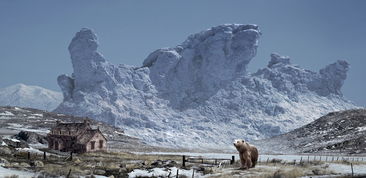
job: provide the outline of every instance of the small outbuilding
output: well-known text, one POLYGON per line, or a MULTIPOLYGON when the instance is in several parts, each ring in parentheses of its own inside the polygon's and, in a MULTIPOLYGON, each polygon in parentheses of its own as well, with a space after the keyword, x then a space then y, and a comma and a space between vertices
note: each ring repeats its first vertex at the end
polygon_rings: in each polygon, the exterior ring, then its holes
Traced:
POLYGON ((92 129, 89 122, 85 120, 81 123, 62 123, 58 121, 56 124, 47 135, 48 144, 48 148, 65 152, 83 153, 88 152, 103 151, 107 151, 107 140, 106 138, 99 129, 99 127, 96 129, 92 129))

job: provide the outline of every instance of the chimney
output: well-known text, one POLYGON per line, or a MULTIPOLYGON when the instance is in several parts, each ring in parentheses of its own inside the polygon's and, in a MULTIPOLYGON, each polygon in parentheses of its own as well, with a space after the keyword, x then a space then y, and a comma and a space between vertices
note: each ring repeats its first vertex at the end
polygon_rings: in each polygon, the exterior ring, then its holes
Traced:
POLYGON ((88 119, 87 121, 87 116, 84 120, 84 124, 87 125, 85 124, 90 124, 89 121, 88 119))
POLYGON ((56 125, 59 125, 60 123, 60 121, 58 120, 56 120, 56 125))

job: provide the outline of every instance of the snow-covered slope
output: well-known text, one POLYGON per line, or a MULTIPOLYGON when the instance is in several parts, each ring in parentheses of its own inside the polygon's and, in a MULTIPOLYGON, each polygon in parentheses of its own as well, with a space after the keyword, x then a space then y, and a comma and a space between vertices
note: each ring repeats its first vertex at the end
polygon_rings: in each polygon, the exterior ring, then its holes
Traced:
POLYGON ((312 153, 316 152, 331 153, 364 154, 366 151, 366 140, 365 136, 366 132, 366 109, 354 109, 350 110, 336 112, 332 112, 302 127, 296 129, 291 132, 256 142, 256 145, 260 147, 262 152, 291 153, 289 152, 298 153, 312 153))
POLYGON ((54 91, 37 86, 33 86, 21 84, 17 84, 0 89, 0 106, 16 106, 33 108, 50 111, 53 110, 62 102, 63 98, 62 93, 54 91))
POLYGON ((329 65, 317 72, 313 72, 292 64, 289 58, 272 53, 268 66, 252 74, 246 72, 247 66, 255 55, 261 33, 257 25, 247 25, 229 24, 215 27, 190 36, 181 44, 173 48, 166 48, 157 50, 149 55, 144 61, 141 67, 110 64, 98 50, 98 44, 97 37, 91 29, 83 29, 75 35, 69 47, 74 73, 70 76, 64 74, 58 77, 58 82, 63 92, 65 101, 54 111, 81 116, 86 116, 124 128, 127 133, 143 139, 151 144, 199 148, 208 147, 213 148, 232 147, 231 143, 234 138, 243 138, 251 140, 264 138, 286 132, 310 122, 326 113, 355 107, 352 103, 342 98, 341 89, 349 66, 346 61, 341 60, 329 65))

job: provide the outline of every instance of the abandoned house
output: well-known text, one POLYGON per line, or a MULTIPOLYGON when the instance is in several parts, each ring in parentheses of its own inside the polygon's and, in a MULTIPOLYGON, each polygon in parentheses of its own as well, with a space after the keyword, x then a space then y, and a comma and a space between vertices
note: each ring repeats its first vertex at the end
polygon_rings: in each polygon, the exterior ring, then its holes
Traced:
POLYGON ((99 151, 105 151, 107 148, 107 140, 106 138, 99 129, 99 127, 96 129, 92 129, 89 122, 86 120, 82 123, 62 123, 59 121, 56 122, 56 126, 50 129, 52 130, 47 135, 48 145, 49 149, 59 150, 66 152, 70 151, 75 153, 79 153, 99 151))

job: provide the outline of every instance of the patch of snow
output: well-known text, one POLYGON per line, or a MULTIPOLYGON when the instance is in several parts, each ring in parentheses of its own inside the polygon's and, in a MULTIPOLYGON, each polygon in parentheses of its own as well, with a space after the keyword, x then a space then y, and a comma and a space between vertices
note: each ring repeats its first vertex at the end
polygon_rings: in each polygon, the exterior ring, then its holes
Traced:
MULTIPOLYGON (((179 168, 173 167, 169 168, 155 168, 147 170, 137 169, 134 170, 128 174, 130 178, 131 177, 168 177, 169 174, 171 178, 172 177, 175 177, 177 172, 177 169, 179 168)), ((178 172, 178 174, 184 176, 191 177, 193 173, 193 172, 192 168, 191 170, 179 169, 178 172)), ((199 177, 203 175, 195 172, 194 174, 199 177)))
POLYGON ((11 112, 7 111, 0 113, 0 116, 13 116, 15 115, 11 112))
POLYGON ((17 151, 23 152, 27 152, 36 153, 43 154, 43 152, 37 149, 31 147, 29 148, 16 148, 17 151))
POLYGON ((37 174, 33 172, 27 171, 23 171, 11 169, 5 168, 0 166, 0 173, 1 177, 10 177, 14 175, 16 175, 20 178, 27 178, 36 177, 37 174))
POLYGON ((4 120, 11 119, 10 117, 0 116, 0 120, 4 120))
POLYGON ((33 116, 39 117, 43 117, 43 114, 39 114, 37 113, 35 114, 30 114, 33 116))
POLYGON ((7 139, 12 141, 15 142, 20 142, 20 140, 13 138, 7 138, 7 139))
MULTIPOLYGON (((330 164, 329 165, 329 169, 333 170, 335 172, 345 174, 352 174, 351 165, 339 164, 332 163, 330 164)), ((353 167, 354 174, 361 174, 365 175, 366 173, 366 165, 364 164, 354 164, 353 167)))
POLYGON ((366 129, 366 127, 359 127, 355 129, 359 130, 357 131, 360 132, 365 131, 366 129))
POLYGON ((8 123, 8 125, 12 128, 19 128, 23 127, 23 125, 15 123, 8 123))
POLYGON ((115 131, 114 132, 119 135, 124 135, 124 133, 123 132, 115 131))
POLYGON ((30 147, 37 149, 44 148, 48 148, 48 145, 46 144, 37 143, 35 144, 29 144, 30 147))
POLYGON ((7 144, 6 143, 2 141, 1 146, 7 146, 7 144))
POLYGON ((46 134, 50 132, 48 129, 44 128, 34 129, 36 128, 29 128, 26 126, 20 124, 14 123, 8 123, 9 126, 7 127, 10 129, 22 131, 26 131, 38 133, 42 133, 46 134))

